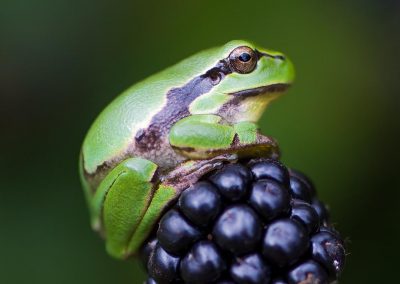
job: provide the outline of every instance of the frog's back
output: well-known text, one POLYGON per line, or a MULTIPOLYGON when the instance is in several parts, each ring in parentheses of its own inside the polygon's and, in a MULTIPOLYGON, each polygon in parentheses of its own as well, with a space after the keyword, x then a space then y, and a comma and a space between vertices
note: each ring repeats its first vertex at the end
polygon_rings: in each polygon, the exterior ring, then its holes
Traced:
POLYGON ((152 117, 152 111, 157 111, 161 109, 164 103, 163 90, 162 86, 154 83, 146 84, 147 79, 133 86, 127 90, 118 97, 110 104, 106 108, 97 118, 91 127, 87 135, 83 144, 82 151, 86 173, 94 173, 97 167, 101 165, 106 161, 114 160, 121 155, 128 147, 138 129, 146 127, 152 117))
MULTIPOLYGON (((125 91, 110 104, 106 108, 97 118, 91 127, 85 139, 82 147, 83 169, 87 175, 95 174, 98 167, 113 160, 113 164, 125 158, 124 154, 129 147, 134 144, 134 138, 138 130, 147 128, 153 116, 161 111, 167 102, 166 93, 173 88, 179 87, 187 83, 190 79, 203 73, 214 65, 221 57, 221 48, 215 48, 201 52, 134 85, 125 91)), ((228 51, 230 47, 226 44, 225 49, 228 51)))

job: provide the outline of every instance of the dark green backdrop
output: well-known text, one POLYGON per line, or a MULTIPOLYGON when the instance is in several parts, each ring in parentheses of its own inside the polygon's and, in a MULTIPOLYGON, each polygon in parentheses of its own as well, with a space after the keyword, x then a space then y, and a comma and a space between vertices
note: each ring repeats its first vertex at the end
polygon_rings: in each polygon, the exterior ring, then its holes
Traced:
POLYGON ((264 0, 254 1, 135 1, 2 0, 0 5, 0 127, 0 162, 0 283, 140 283, 144 276, 136 263, 115 261, 105 254, 103 243, 89 228, 88 217, 78 178, 77 161, 80 144, 92 120, 112 98, 131 84, 199 50, 237 38, 251 39, 264 46, 283 51, 289 55, 297 68, 297 80, 290 92, 272 105, 262 119, 262 131, 279 139, 284 162, 309 174, 315 182, 322 199, 329 204, 335 224, 349 240, 348 261, 341 283, 394 283, 393 277, 397 276, 399 228, 398 222, 399 178, 399 117, 400 7, 397 1, 268 1, 264 0))

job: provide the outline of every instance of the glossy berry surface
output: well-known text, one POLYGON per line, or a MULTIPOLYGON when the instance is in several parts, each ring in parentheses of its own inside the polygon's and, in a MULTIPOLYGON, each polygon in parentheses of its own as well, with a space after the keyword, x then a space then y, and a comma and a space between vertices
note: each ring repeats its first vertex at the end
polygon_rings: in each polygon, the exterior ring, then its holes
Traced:
POLYGON ((267 221, 274 219, 289 212, 290 206, 290 195, 288 189, 282 185, 273 180, 261 180, 253 183, 249 200, 251 206, 267 221))
POLYGON ((325 205, 319 200, 315 198, 314 198, 312 202, 311 203, 312 206, 316 211, 321 221, 321 223, 329 223, 329 214, 327 209, 325 205))
POLYGON ((262 247, 262 252, 265 258, 274 264, 281 267, 292 264, 300 258, 306 251, 308 249, 309 243, 308 235, 305 229, 296 221, 289 219, 281 219, 283 220, 278 220, 269 225, 264 236, 262 247))
POLYGON ((170 253, 179 254, 187 250, 192 243, 197 240, 201 237, 201 233, 196 227, 191 224, 183 217, 181 213, 176 210, 171 210, 164 215, 160 222, 159 228, 157 232, 157 237, 160 243, 164 249, 170 253))
POLYGON ((341 273, 344 265, 345 257, 345 252, 342 240, 333 234, 327 231, 323 231, 314 235, 311 239, 312 254, 312 258, 322 264, 327 268, 329 273, 331 277, 335 277, 341 273))
POLYGON ((243 254, 252 251, 256 246, 261 238, 262 228, 260 219, 254 211, 253 209, 246 205, 236 205, 229 208, 227 208, 217 220, 213 229, 212 234, 217 244, 224 249, 236 254, 243 254))
POLYGON ((259 159, 261 160, 256 160, 252 163, 250 168, 252 173, 256 180, 265 179, 272 179, 288 187, 290 178, 289 173, 285 166, 276 160, 270 159, 259 159))
POLYGON ((141 252, 140 251, 140 256, 142 261, 146 266, 149 261, 150 257, 153 251, 157 245, 158 244, 158 240, 155 238, 151 239, 149 239, 147 243, 143 246, 141 252))
POLYGON ((256 253, 239 258, 235 261, 231 267, 230 271, 230 275, 236 283, 247 283, 251 284, 264 283, 269 283, 271 276, 271 268, 265 263, 260 254, 256 253))
POLYGON ((183 214, 191 221, 196 225, 201 226, 205 226, 217 216, 220 210, 221 206, 221 197, 217 190, 215 186, 210 183, 206 182, 198 182, 197 184, 190 188, 184 191, 181 195, 179 199, 179 207, 183 214))
POLYGON ((238 283, 287 284, 310 283, 329 284, 337 280, 343 270, 345 255, 344 243, 340 235, 329 222, 328 209, 318 198, 314 187, 309 179, 300 172, 288 169, 278 161, 267 159, 256 159, 226 165, 202 178, 181 194, 175 205, 165 212, 158 225, 158 229, 143 247, 141 255, 149 274, 148 283, 216 283, 225 284, 238 283))
POLYGON ((311 202, 313 196, 311 190, 303 180, 295 176, 291 176, 290 179, 290 190, 292 197, 298 199, 303 200, 307 202, 311 202))
POLYGON ((157 284, 157 282, 152 278, 148 278, 146 282, 144 283, 149 284, 157 284))
POLYGON ((178 270, 179 258, 172 255, 168 253, 159 245, 157 245, 154 250, 149 259, 148 264, 148 269, 149 273, 153 280, 159 283, 169 283, 176 279, 177 271, 178 270))
POLYGON ((301 263, 290 271, 288 275, 288 280, 290 284, 310 283, 314 284, 321 283, 328 283, 328 277, 325 270, 321 265, 316 262, 312 260, 308 260, 308 261, 301 263))
POLYGON ((308 203, 299 201, 297 200, 293 200, 292 205, 291 215, 291 219, 293 219, 297 221, 303 225, 306 229, 308 233, 312 233, 318 230, 318 229, 320 225, 320 220, 318 214, 314 208, 308 203))
POLYGON ((209 241, 200 241, 194 245, 188 253, 182 260, 180 266, 181 275, 183 280, 189 283, 209 283, 219 278, 226 267, 226 265, 221 254, 219 250, 215 244, 209 241))
POLYGON ((307 176, 302 173, 298 171, 293 169, 289 169, 289 173, 291 178, 294 177, 300 180, 305 184, 308 189, 309 192, 312 198, 316 196, 316 191, 314 186, 312 182, 307 176))
POLYGON ((220 171, 213 175, 210 179, 217 187, 222 196, 230 200, 236 201, 242 198, 246 195, 247 191, 247 187, 250 180, 251 175, 245 167, 238 165, 228 165, 220 171))

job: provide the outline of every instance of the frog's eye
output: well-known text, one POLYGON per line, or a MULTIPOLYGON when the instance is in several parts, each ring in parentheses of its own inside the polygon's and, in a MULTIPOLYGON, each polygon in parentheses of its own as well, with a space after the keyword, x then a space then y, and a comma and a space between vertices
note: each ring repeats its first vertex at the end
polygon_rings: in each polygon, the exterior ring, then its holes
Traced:
POLYGON ((229 63, 231 67, 232 70, 238 73, 248 73, 252 72, 255 68, 257 63, 257 56, 255 51, 249 47, 245 46, 241 46, 236 48, 230 53, 229 58, 229 63))

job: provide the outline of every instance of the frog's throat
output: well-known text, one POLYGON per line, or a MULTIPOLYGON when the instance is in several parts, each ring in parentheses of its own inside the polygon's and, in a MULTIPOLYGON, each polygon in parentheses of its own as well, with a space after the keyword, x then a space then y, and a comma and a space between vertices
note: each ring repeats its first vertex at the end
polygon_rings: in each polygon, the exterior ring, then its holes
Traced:
POLYGON ((228 101, 218 110, 217 115, 223 117, 225 123, 232 124, 244 121, 257 123, 263 113, 271 101, 280 96, 289 86, 289 84, 281 83, 265 86, 236 92, 229 94, 231 99, 228 101))

